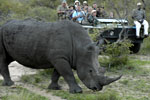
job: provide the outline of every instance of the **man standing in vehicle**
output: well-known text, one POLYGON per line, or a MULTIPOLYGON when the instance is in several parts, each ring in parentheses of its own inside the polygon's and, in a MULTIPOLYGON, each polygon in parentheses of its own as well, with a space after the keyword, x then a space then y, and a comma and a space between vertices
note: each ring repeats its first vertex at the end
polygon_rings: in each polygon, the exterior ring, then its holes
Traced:
POLYGON ((59 20, 63 20, 67 18, 67 15, 66 17, 68 8, 66 0, 63 0, 61 5, 58 6, 57 10, 58 18, 59 20))
POLYGON ((99 17, 102 18, 108 18, 108 16, 104 8, 104 6, 101 6, 100 9, 100 13, 99 17))
POLYGON ((146 22, 145 18, 146 20, 145 11, 142 7, 142 3, 138 2, 140 3, 137 3, 137 9, 134 9, 133 12, 132 18, 133 18, 135 26, 136 26, 136 34, 137 38, 140 38, 140 30, 142 25, 144 25, 144 34, 147 38, 148 34, 148 31, 149 25, 147 21, 146 22))
POLYGON ((88 22, 92 24, 93 26, 97 25, 98 21, 96 15, 96 10, 92 10, 91 15, 89 15, 88 20, 88 22))
POLYGON ((73 21, 81 24, 84 19, 85 15, 85 14, 82 10, 80 5, 78 5, 77 8, 76 12, 75 10, 72 16, 72 19, 73 21))

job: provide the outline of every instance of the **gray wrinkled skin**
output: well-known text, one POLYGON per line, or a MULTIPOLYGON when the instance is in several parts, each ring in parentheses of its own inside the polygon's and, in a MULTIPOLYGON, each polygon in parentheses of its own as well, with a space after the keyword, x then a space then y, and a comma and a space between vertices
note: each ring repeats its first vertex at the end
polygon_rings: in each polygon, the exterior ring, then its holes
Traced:
POLYGON ((93 42, 84 29, 79 25, 75 23, 68 21, 64 21, 53 23, 40 22, 33 19, 28 19, 24 20, 13 20, 8 22, 1 27, 0 32, 0 72, 4 79, 3 85, 9 86, 14 84, 10 77, 8 69, 8 64, 15 60, 21 64, 27 66, 31 68, 40 69, 55 68, 52 77, 52 81, 48 88, 58 90, 61 88, 58 84, 59 76, 63 76, 66 82, 68 83, 70 92, 73 93, 81 93, 82 89, 78 85, 74 77, 72 70, 73 69, 77 70, 77 73, 82 82, 90 89, 95 90, 101 90, 105 84, 107 85, 121 78, 121 76, 114 78, 109 78, 104 76, 98 69, 100 66, 98 62, 98 48, 93 42))

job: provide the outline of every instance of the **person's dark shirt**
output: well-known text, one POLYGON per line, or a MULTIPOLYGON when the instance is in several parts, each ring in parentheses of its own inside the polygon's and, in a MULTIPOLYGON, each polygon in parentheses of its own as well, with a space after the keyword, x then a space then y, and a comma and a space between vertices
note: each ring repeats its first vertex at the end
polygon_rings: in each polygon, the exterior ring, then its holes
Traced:
POLYGON ((97 25, 98 24, 98 20, 97 20, 96 16, 89 15, 87 19, 89 23, 91 23, 93 25, 97 25))
POLYGON ((133 11, 132 18, 135 20, 139 21, 145 19, 145 10, 141 9, 134 9, 133 11))

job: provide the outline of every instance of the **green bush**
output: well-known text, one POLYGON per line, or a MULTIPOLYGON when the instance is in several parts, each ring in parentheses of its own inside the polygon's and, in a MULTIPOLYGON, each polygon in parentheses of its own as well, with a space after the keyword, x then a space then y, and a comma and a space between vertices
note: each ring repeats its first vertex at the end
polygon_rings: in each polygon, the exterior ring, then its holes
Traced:
POLYGON ((144 40, 144 41, 142 45, 139 53, 142 54, 150 54, 150 37, 149 37, 145 39, 144 40))
POLYGON ((128 56, 130 53, 130 49, 129 49, 132 45, 130 41, 128 40, 123 40, 125 41, 116 42, 111 44, 107 44, 105 49, 103 53, 103 54, 107 56, 108 57, 104 57, 104 59, 102 58, 100 58, 100 63, 105 64, 104 66, 109 66, 109 68, 111 64, 111 66, 115 66, 126 65, 128 62, 128 56))
POLYGON ((98 37, 100 34, 99 29, 90 29, 89 32, 89 34, 93 41, 97 41, 98 37))
POLYGON ((8 20, 13 19, 22 19, 27 18, 24 16, 27 16, 27 12, 29 11, 30 7, 29 5, 22 3, 18 1, 12 0, 0 0, 0 13, 1 11, 0 18, 0 25, 4 23, 8 20))
POLYGON ((33 18, 38 20, 47 21, 45 22, 49 21, 47 22, 52 22, 57 20, 57 17, 56 10, 51 9, 46 7, 36 7, 32 9, 29 9, 28 11, 28 6, 23 9, 21 9, 21 5, 17 7, 19 8, 18 9, 20 8, 20 10, 14 10, 11 14, 8 14, 10 15, 6 17, 6 16, 1 17, 4 19, 0 21, 0 25, 4 24, 7 20, 16 19, 20 19, 33 18))
POLYGON ((15 14, 26 16, 28 12, 31 8, 29 5, 21 3, 22 2, 16 2, 14 5, 13 9, 10 9, 15 13, 17 13, 15 14))
POLYGON ((13 5, 14 5, 12 1, 10 0, 0 0, 0 8, 1 14, 8 14, 11 9, 12 7, 13 9, 13 5))
MULTIPOLYGON (((111 66, 115 66, 126 65, 128 62, 128 56, 130 53, 130 49, 129 49, 132 45, 132 43, 128 40, 125 40, 121 41, 110 44, 109 43, 105 45, 103 45, 105 49, 103 53, 101 53, 107 57, 103 57, 99 59, 100 62, 102 66, 109 66, 109 68, 111 64, 111 66)), ((102 31, 103 32, 105 30, 107 30, 107 28, 102 29, 104 30, 93 29, 89 31, 89 34, 93 41, 97 41, 98 37, 102 31)))
MULTIPOLYGON (((17 1, 15 0, 0 0, 0 25, 4 23, 8 20, 13 19, 17 19, 34 18, 39 20, 50 21, 56 21, 57 19, 57 14, 56 9, 53 9, 49 7, 45 6, 41 6, 37 5, 33 7, 31 4, 33 4, 33 2, 41 2, 46 4, 50 4, 46 2, 54 3, 48 0, 35 0, 23 2, 18 0, 17 1)), ((52 4, 50 5, 57 6, 53 4, 52 4)), ((57 2, 56 3, 57 5, 57 2)))
POLYGON ((30 0, 30 2, 29 2, 32 7, 40 6, 47 7, 54 9, 56 9, 59 4, 61 4, 60 0, 30 0))
POLYGON ((57 17, 56 10, 51 9, 46 7, 35 7, 28 12, 28 16, 33 18, 47 21, 56 21, 57 19, 57 17))
POLYGON ((0 10, 3 15, 7 15, 13 13, 22 14, 26 14, 30 7, 29 6, 29 5, 21 3, 22 2, 16 2, 12 0, 0 0, 0 10))

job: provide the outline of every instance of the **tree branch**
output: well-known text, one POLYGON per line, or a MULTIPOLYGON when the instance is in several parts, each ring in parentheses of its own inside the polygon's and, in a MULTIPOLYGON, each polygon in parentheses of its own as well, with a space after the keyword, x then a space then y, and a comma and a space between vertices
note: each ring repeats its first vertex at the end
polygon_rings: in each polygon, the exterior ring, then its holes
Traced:
POLYGON ((143 9, 146 10, 146 4, 144 0, 142 0, 143 4, 143 9))

